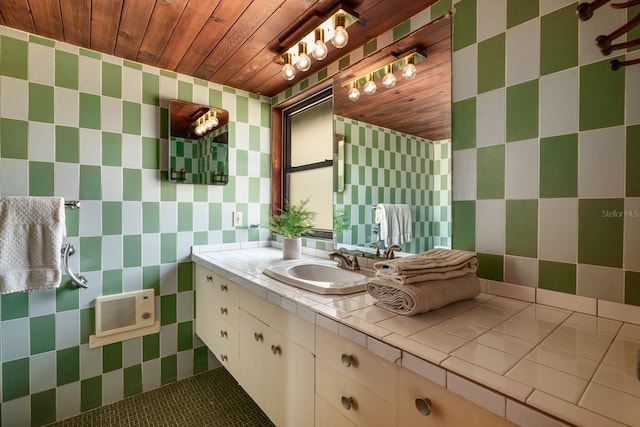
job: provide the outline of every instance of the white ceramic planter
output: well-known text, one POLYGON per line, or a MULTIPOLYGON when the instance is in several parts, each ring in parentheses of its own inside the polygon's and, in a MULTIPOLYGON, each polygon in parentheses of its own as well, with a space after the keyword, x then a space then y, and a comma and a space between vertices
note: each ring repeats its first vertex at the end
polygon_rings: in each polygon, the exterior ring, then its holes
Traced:
POLYGON ((283 259, 293 259, 300 258, 302 254, 302 246, 301 237, 295 238, 284 238, 283 245, 283 259))

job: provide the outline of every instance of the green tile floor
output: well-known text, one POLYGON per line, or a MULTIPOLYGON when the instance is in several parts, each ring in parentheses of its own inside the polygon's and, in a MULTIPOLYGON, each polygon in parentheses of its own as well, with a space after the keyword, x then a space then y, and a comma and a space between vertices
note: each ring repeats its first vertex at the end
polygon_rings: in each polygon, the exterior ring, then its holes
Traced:
POLYGON ((155 390, 133 396, 124 400, 89 411, 75 417, 49 425, 53 427, 76 427, 139 426, 159 427, 163 426, 198 427, 268 427, 274 426, 260 409, 238 385, 232 376, 222 367, 167 385, 155 390))

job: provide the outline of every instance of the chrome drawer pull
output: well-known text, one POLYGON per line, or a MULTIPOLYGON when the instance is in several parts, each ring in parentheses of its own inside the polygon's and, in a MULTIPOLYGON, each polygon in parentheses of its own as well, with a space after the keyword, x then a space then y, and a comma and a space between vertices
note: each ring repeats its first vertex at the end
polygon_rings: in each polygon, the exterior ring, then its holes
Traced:
POLYGON ((221 284, 220 287, 221 292, 227 292, 228 290, 228 286, 224 284, 221 284))
POLYGON ((426 416, 430 415, 431 411, 431 402, 428 398, 424 397, 419 397, 415 399, 415 405, 417 409, 422 415, 426 416))
POLYGON ((342 364, 346 367, 350 367, 351 366, 353 361, 353 357, 352 355, 347 353, 343 353, 341 356, 341 360, 342 364))
POLYGON ((213 278, 212 275, 207 275, 206 278, 207 281, 210 282, 214 279, 213 278))
POLYGON ((271 351, 273 355, 276 355, 281 353, 281 349, 280 346, 272 345, 271 347, 271 351))
POLYGON ((221 360, 222 362, 226 362, 228 359, 227 355, 225 354, 221 354, 221 360))
POLYGON ((225 331, 221 330, 220 333, 221 337, 223 337, 223 338, 228 336, 228 335, 227 331, 225 331))
POLYGON ((348 397, 342 396, 341 399, 341 403, 343 408, 348 411, 352 409, 352 406, 355 410, 355 407, 354 402, 352 397, 348 397))
POLYGON ((262 333, 260 333, 256 332, 255 334, 254 332, 254 338, 256 342, 262 341, 263 340, 263 336, 262 333))
POLYGON ((223 315, 227 314, 228 311, 226 307, 221 307, 220 309, 220 313, 223 315))

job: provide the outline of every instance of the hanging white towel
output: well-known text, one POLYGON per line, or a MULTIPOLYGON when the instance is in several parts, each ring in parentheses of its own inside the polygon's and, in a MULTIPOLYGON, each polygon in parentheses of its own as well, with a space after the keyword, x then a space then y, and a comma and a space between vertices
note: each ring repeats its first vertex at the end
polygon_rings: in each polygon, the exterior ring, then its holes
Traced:
POLYGON ((63 238, 66 233, 65 222, 64 199, 55 197, 7 197, 0 199, 0 294, 28 291, 49 289, 59 286, 61 278, 60 263, 60 252, 63 238))
POLYGON ((377 204, 375 212, 375 222, 380 225, 380 232, 379 237, 385 244, 388 247, 394 244, 402 244, 412 240, 411 221, 412 223, 410 206, 405 204, 377 204))

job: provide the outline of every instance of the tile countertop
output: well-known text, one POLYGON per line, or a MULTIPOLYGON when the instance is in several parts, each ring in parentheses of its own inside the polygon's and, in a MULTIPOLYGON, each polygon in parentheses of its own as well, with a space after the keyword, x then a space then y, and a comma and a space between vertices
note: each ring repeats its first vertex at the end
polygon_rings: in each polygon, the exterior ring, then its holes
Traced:
POLYGON ((262 274, 263 270, 271 265, 284 262, 281 250, 267 247, 205 252, 207 248, 193 247, 192 260, 314 323, 318 324, 355 341, 385 358, 408 368, 484 407, 519 424, 530 425, 563 425, 556 420, 527 408, 531 406, 571 424, 590 426, 640 425, 640 382, 636 377, 636 356, 640 346, 640 325, 618 321, 538 304, 483 293, 475 299, 458 302, 434 311, 414 316, 404 316, 376 307, 373 298, 365 292, 348 295, 321 295, 283 284, 262 274))

